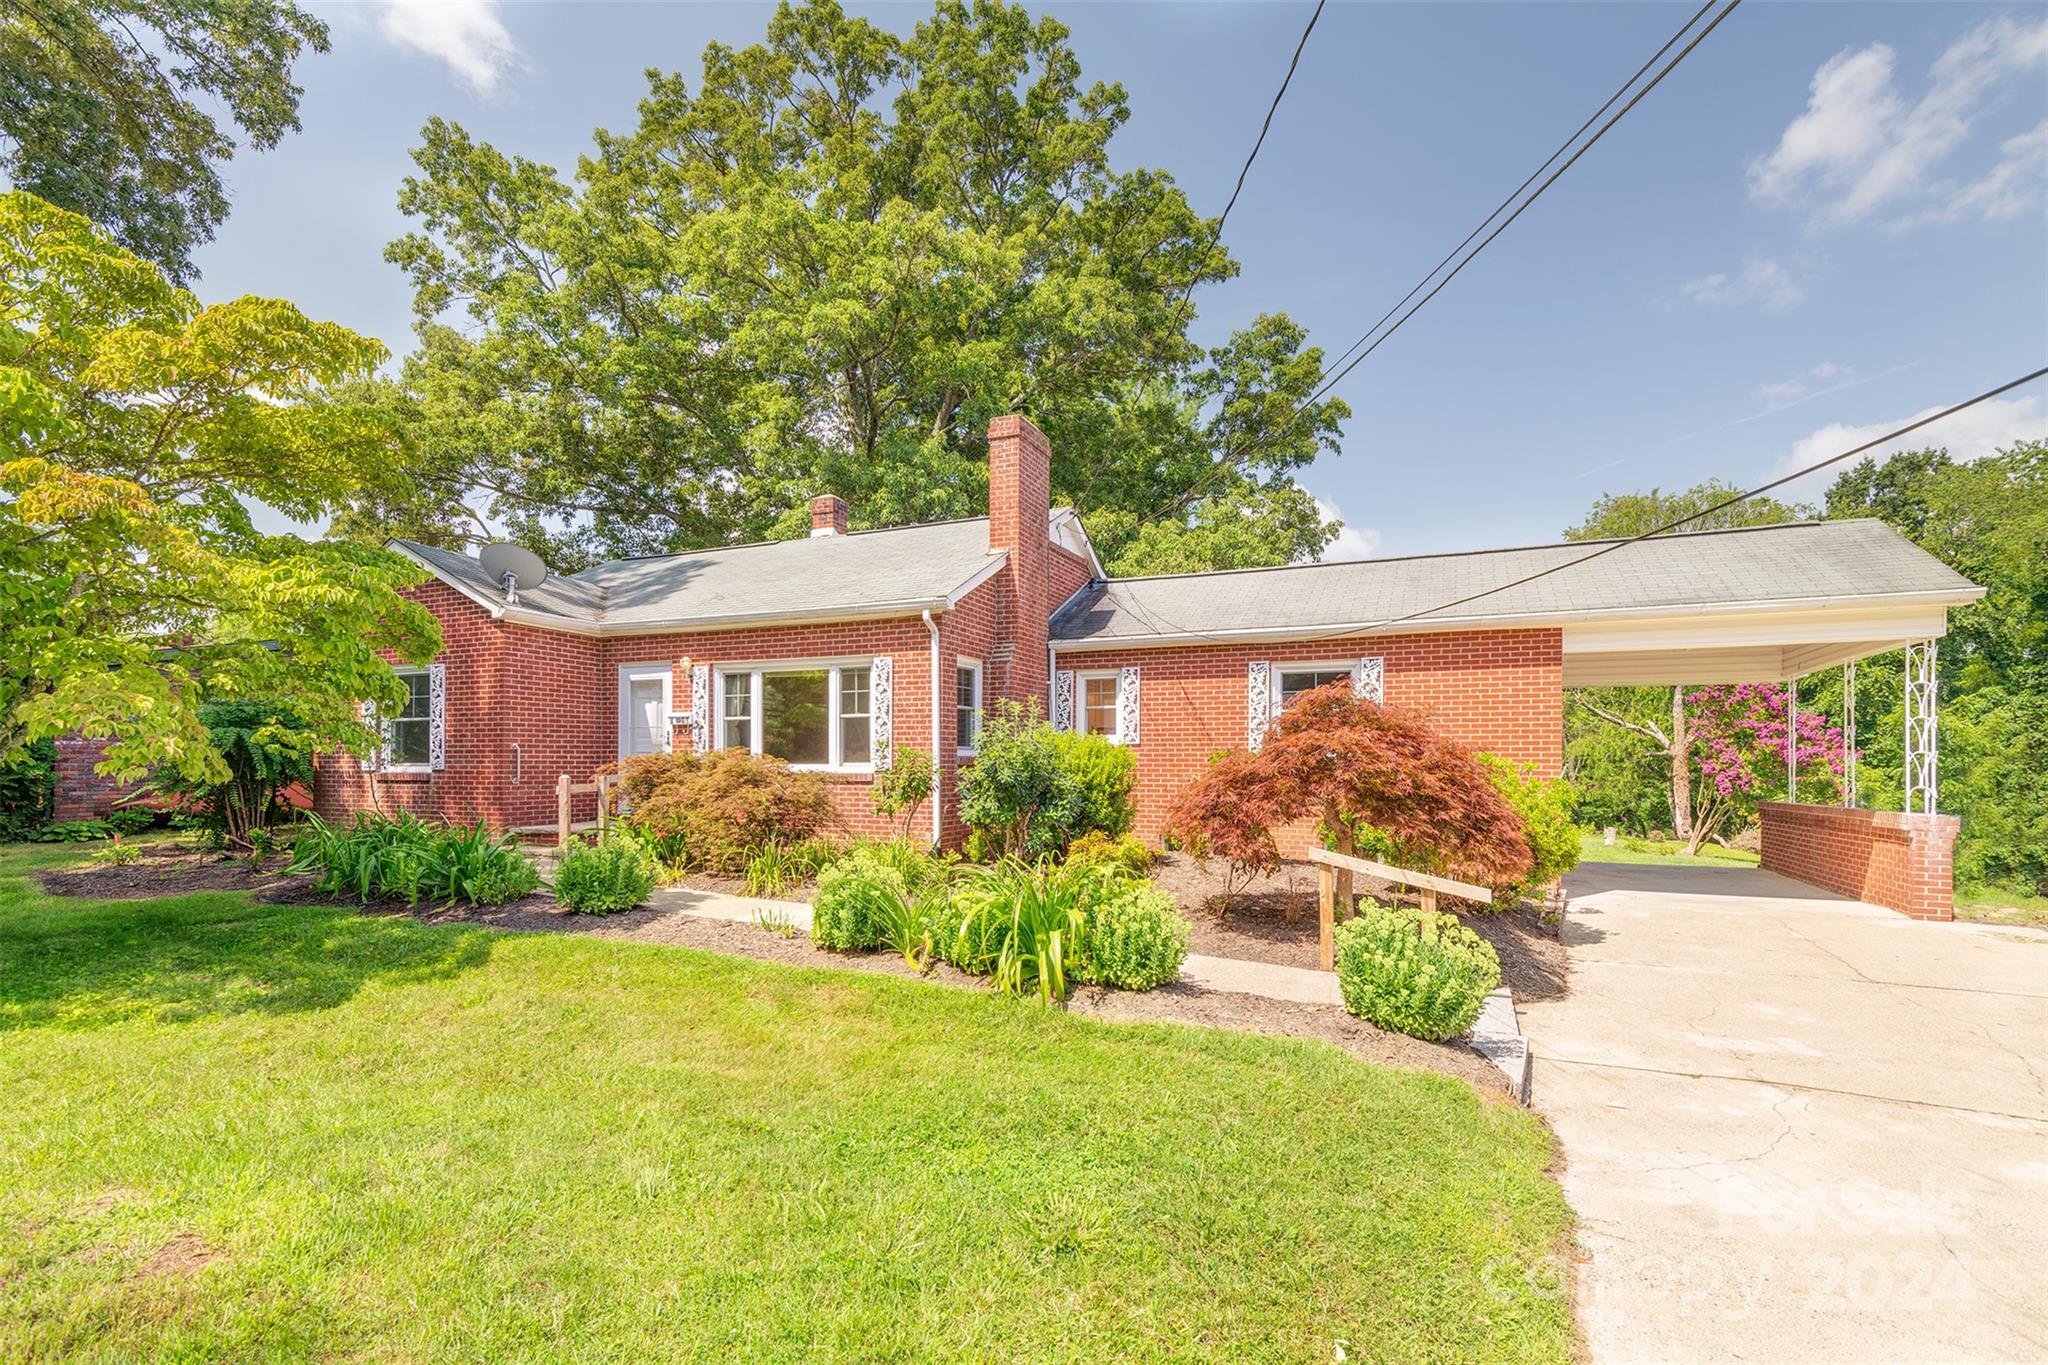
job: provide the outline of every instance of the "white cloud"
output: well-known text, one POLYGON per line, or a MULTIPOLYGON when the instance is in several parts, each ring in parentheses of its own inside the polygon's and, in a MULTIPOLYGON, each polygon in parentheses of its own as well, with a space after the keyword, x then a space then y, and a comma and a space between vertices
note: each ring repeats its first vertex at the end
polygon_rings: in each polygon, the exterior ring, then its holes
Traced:
POLYGON ((1845 383, 1853 374, 1853 367, 1824 360, 1810 369, 1786 380, 1761 385, 1755 391, 1756 396, 1765 403, 1778 404, 1789 403, 1811 395, 1816 384, 1845 383))
MULTIPOLYGON (((1946 447, 1951 456, 1963 462, 1978 459, 2019 442, 2048 438, 2048 420, 2038 396, 1991 400, 1864 453, 1879 460, 1901 451, 1946 447)), ((1894 419, 1858 425, 1835 423, 1821 428, 1800 439, 1778 461, 1773 471, 1774 478, 1863 444, 1901 426, 1942 410, 1945 404, 1894 419)), ((1860 455, 1787 486, 1774 495, 1789 499, 1818 496, 1842 471, 1865 457, 1860 455)))
POLYGON ((1687 281, 1678 288, 1680 299, 1709 307, 1727 308, 1753 305, 1767 311, 1783 311, 1795 306, 1804 298, 1804 286, 1795 273, 1775 260, 1761 258, 1750 261, 1738 274, 1715 273, 1687 281))
POLYGON ((1890 226, 1907 228, 1930 222, 1948 222, 1973 217, 2001 220, 2016 217, 2043 200, 2048 181, 2048 118, 2035 128, 2001 143, 2001 159, 1986 175, 1947 194, 1944 204, 1901 219, 1890 226))
MULTIPOLYGON (((1359 560, 1373 557, 1382 542, 1382 535, 1378 530, 1370 528, 1358 528, 1346 523, 1341 526, 1336 538, 1321 554, 1320 563, 1359 560)), ((1343 514, 1335 502, 1319 497, 1314 500, 1320 514, 1326 521, 1344 522, 1343 514)))
POLYGON ((526 65, 526 59, 500 19, 496 0, 382 0, 379 28, 384 37, 395 44, 443 61, 461 85, 480 97, 494 96, 509 76, 526 65))
MULTIPOLYGON (((1894 86, 1896 53, 1885 43, 1837 54, 1815 72, 1807 108, 1787 126, 1774 150, 1750 164, 1750 193, 1760 201, 1809 203, 1821 222, 1845 226, 1862 220, 1884 205, 1940 197, 1950 188, 1936 181, 1937 167, 1969 138, 1981 99, 2007 79, 2048 63, 2048 18, 2029 22, 2002 15, 1971 30, 1952 44, 1930 67, 1924 93, 1909 106, 1894 86)), ((1948 216, 2018 212, 2009 205, 2025 179, 2018 170, 1988 188, 1972 206, 1948 216)))

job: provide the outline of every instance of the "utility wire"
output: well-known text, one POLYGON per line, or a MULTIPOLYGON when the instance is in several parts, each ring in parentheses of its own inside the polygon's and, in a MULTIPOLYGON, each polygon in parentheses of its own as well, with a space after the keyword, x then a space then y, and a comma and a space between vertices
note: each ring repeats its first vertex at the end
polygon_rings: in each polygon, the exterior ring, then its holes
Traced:
MULTIPOLYGON (((1681 50, 1596 131, 1425 294, 1388 327, 1385 321, 1409 303, 1444 268, 1442 261, 1342 355, 1351 359, 1334 370, 1326 368, 1316 390, 1286 416, 1274 434, 1284 433, 1315 403, 1429 302, 1665 78, 1742 2, 1727 0, 1720 10, 1681 50)), ((1631 88, 1651 66, 1685 36, 1717 0, 1709 0, 1570 137, 1500 207, 1495 209, 1445 260, 1453 259, 1548 167, 1631 88)), ((1139 519, 1140 526, 1183 510, 1235 465, 1253 441, 1248 436, 1181 494, 1139 519)))
POLYGON ((1309 39, 1325 6, 1326 0, 1318 0, 1301 35, 1283 78, 1269 106, 1256 139, 1238 174, 1234 187, 1222 212, 1218 217, 1178 303, 1170 330, 1177 330, 1203 266, 1221 238, 1223 227, 1243 190, 1250 171, 1260 153, 1278 109, 1290 85, 1309 39))
MULTIPOLYGON (((1957 403, 1898 427, 1872 439, 1743 492, 1736 493, 1708 507, 1632 537, 1605 542, 1587 554, 1447 602, 1337 632, 1286 641, 1291 646, 1332 642, 1380 632, 1390 627, 1442 613, 1576 567, 1639 542, 1664 535, 1831 466, 1870 451, 2048 375, 2048 365, 1957 403)), ((1241 642, 1165 622, 1176 631, 1221 643, 1241 642)), ((1139 611, 1139 615, 1158 625, 1151 612, 1139 611)))

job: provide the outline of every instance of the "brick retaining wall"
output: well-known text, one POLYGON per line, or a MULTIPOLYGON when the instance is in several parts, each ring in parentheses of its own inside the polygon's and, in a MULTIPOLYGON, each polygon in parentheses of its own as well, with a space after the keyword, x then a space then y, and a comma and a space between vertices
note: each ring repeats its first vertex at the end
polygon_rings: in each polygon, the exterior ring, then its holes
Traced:
POLYGON ((1925 920, 1953 920, 1953 846, 1961 825, 1958 817, 1799 804, 1764 803, 1759 807, 1762 833, 1762 866, 1767 870, 1925 920))

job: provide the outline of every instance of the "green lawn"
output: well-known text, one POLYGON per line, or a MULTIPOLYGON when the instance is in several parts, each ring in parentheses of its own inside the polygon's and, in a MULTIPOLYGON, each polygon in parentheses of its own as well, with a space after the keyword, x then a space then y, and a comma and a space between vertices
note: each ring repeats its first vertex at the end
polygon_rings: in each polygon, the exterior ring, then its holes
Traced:
POLYGON ((1554 1267, 1569 1226, 1544 1130, 1528 1115, 1446 1077, 1377 1069, 1324 1045, 1166 1026, 1116 1026, 914 981, 763 965, 684 950, 548 935, 517 936, 325 909, 259 906, 237 893, 110 905, 45 898, 21 873, 80 857, 79 849, 0 847, 0 1359, 86 1359, 935 1357, 1333 1359, 1337 1340, 1357 1359, 1566 1359, 1568 1304, 1532 1266, 1554 1267))
POLYGON ((1957 886, 1955 896, 1955 911, 1958 919, 1984 923, 2048 928, 2048 897, 2036 896, 1997 887, 1957 886))
POLYGON ((1683 841, 1656 841, 1620 835, 1615 846, 1606 847, 1599 832, 1587 832, 1581 837, 1581 861, 1636 864, 1661 864, 1679 866, 1756 866, 1759 860, 1758 853, 1706 844, 1695 857, 1686 855, 1683 841))

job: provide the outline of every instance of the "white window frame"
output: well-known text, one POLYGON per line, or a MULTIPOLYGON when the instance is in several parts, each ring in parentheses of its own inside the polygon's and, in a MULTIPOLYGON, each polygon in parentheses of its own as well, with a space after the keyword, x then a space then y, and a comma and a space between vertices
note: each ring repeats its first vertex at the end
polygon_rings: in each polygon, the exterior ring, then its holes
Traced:
POLYGON ((760 756, 764 738, 763 674, 790 672, 823 671, 827 672, 828 718, 828 761, 823 764, 790 764, 794 770, 865 774, 874 773, 876 699, 872 656, 819 659, 783 660, 740 663, 713 669, 714 720, 713 733, 716 748, 732 747, 725 744, 726 677, 750 677, 748 750, 760 756), (850 764, 842 759, 841 673, 845 669, 869 670, 869 760, 850 764))
POLYGON ((1314 672, 1340 672, 1350 679, 1356 689, 1359 668, 1358 661, 1354 659, 1333 661, 1275 662, 1270 665, 1271 716, 1276 719, 1283 713, 1283 677, 1289 673, 1314 672))
MULTIPOLYGON (((401 763, 386 761, 379 765, 379 772, 400 774, 425 774, 433 771, 432 760, 433 748, 432 679, 430 668, 395 666, 393 672, 402 679, 420 678, 424 684, 428 710, 426 716, 405 718, 408 722, 417 721, 426 727, 428 759, 417 763, 401 763)), ((382 755, 386 757, 397 753, 397 726, 401 716, 379 717, 379 725, 382 755)))
POLYGON ((978 753, 978 742, 985 719, 985 671, 981 660, 964 656, 956 656, 955 666, 954 727, 956 755, 960 757, 975 757, 978 753), (971 671, 974 679, 972 708, 976 716, 974 744, 963 745, 958 743, 958 722, 960 707, 958 697, 958 673, 963 670, 971 671))
POLYGON ((660 752, 673 752, 673 727, 669 718, 673 708, 673 663, 664 661, 624 664, 618 667, 617 752, 620 758, 627 757, 630 734, 630 708, 631 686, 633 682, 657 678, 662 684, 662 699, 659 717, 662 745, 660 752))
POLYGON ((1074 676, 1073 722, 1076 733, 1099 733, 1114 744, 1124 744, 1121 686, 1122 669, 1103 670, 1075 671, 1074 676), (1114 721, 1110 732, 1088 730, 1087 684, 1092 680, 1105 680, 1116 684, 1118 691, 1113 707, 1114 721))

